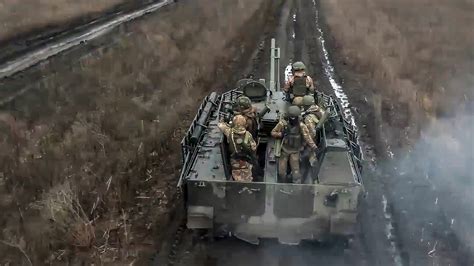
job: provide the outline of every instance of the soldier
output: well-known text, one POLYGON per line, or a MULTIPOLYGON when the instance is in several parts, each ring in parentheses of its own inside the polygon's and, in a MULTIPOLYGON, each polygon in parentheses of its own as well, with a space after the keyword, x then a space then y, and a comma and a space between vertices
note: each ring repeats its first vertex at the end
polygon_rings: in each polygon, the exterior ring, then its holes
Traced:
POLYGON ((257 140, 258 134, 259 122, 262 117, 270 111, 270 109, 265 103, 265 106, 258 114, 256 108, 252 106, 251 101, 248 97, 243 95, 237 98, 236 102, 234 103, 233 110, 234 115, 243 115, 246 119, 246 129, 251 133, 253 138, 257 140))
POLYGON ((256 109, 256 108, 252 106, 250 98, 246 96, 241 96, 237 98, 233 108, 234 115, 243 115, 246 120, 245 129, 251 133, 253 138, 257 138, 258 124, 256 109))
POLYGON ((279 173, 279 180, 283 182, 286 178, 288 162, 290 165, 292 179, 293 183, 301 183, 300 162, 300 153, 304 148, 306 143, 313 151, 317 149, 317 147, 310 135, 309 131, 305 124, 302 122, 300 117, 301 113, 301 109, 297 106, 290 106, 288 109, 288 118, 280 120, 271 133, 272 137, 282 139, 281 152, 278 169, 279 173))
POLYGON ((307 95, 303 97, 303 107, 304 109, 303 120, 305 124, 308 128, 310 132, 313 139, 316 137, 316 127, 320 120, 323 116, 324 112, 319 106, 315 104, 315 100, 313 96, 311 95, 307 95))
POLYGON ((283 88, 286 93, 290 95, 290 99, 293 104, 298 106, 302 106, 302 98, 306 95, 313 94, 315 90, 314 83, 311 77, 306 74, 305 70, 306 68, 303 62, 295 62, 292 66, 292 70, 293 74, 285 84, 284 88, 283 88))
POLYGON ((252 175, 252 162, 256 155, 256 150, 257 146, 251 134, 245 129, 246 121, 245 117, 241 115, 237 115, 233 118, 232 127, 223 122, 218 123, 218 127, 227 138, 231 155, 232 176, 235 181, 250 182, 253 180, 252 175))
MULTIPOLYGON (((319 106, 315 104, 315 98, 311 95, 307 95, 303 97, 303 105, 304 109, 303 118, 304 123, 307 127, 314 142, 317 142, 316 136, 317 132, 316 128, 320 120, 323 116, 324 112, 319 106)), ((312 167, 316 167, 317 159, 316 155, 310 147, 306 146, 302 154, 302 161, 308 160, 308 161, 312 167)))

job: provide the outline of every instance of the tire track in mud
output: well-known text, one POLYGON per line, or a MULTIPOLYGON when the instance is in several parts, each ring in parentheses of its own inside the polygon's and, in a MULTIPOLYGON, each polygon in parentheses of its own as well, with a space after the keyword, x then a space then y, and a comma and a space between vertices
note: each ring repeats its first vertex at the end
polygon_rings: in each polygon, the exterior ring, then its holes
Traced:
POLYGON ((25 53, 0 65, 0 79, 8 77, 13 75, 52 57, 73 47, 84 43, 104 35, 122 24, 140 17, 157 10, 174 2, 173 0, 165 0, 152 4, 131 12, 117 15, 116 17, 100 23, 96 25, 96 20, 82 27, 85 28, 76 33, 62 37, 55 38, 41 46, 25 53))
MULTIPOLYGON (((337 75, 333 64, 330 58, 329 50, 321 24, 321 18, 319 9, 319 5, 316 0, 311 0, 315 10, 315 21, 317 29, 318 40, 321 52, 322 64, 324 71, 324 73, 330 84, 335 95, 342 107, 344 112, 345 118, 347 120, 353 125, 356 131, 359 131, 356 121, 351 109, 351 105, 349 98, 340 82, 337 81, 337 75)), ((393 264, 399 266, 403 265, 403 261, 398 246, 394 223, 392 216, 391 210, 388 206, 387 197, 382 193, 381 195, 377 195, 376 198, 382 203, 382 207, 385 226, 384 232, 387 240, 389 243, 389 251, 393 260, 393 264)), ((362 147, 369 145, 364 143, 360 143, 362 147)), ((375 161, 374 157, 371 161, 375 161)))

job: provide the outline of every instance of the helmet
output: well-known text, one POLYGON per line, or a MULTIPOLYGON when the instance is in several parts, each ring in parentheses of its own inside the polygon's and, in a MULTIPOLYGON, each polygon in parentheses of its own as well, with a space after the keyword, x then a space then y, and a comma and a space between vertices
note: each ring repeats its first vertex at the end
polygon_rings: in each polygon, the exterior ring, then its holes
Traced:
POLYGON ((315 100, 313 96, 309 95, 307 95, 303 97, 303 105, 306 106, 310 106, 315 104, 315 100))
POLYGON ((292 104, 300 107, 301 106, 303 105, 303 97, 297 96, 298 97, 294 97, 292 104))
POLYGON ((306 68, 303 62, 299 61, 294 63, 293 62, 292 69, 294 71, 301 71, 306 69, 306 68))
POLYGON ((241 115, 235 115, 232 122, 233 124, 233 128, 239 131, 245 131, 246 125, 247 122, 245 117, 241 115))
POLYGON ((242 110, 250 108, 252 106, 251 103, 251 99, 246 96, 240 96, 236 101, 238 107, 242 110))
POLYGON ((301 109, 297 106, 293 105, 288 108, 288 116, 291 117, 297 117, 301 115, 301 109))

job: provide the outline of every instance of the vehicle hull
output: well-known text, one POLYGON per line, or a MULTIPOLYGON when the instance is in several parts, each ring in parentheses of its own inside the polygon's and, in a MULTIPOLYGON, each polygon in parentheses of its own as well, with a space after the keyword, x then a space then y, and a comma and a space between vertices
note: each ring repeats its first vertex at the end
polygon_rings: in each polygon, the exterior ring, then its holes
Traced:
POLYGON ((283 183, 242 183, 230 181, 189 181, 187 185, 188 219, 188 228, 195 229, 209 229, 218 234, 231 234, 249 242, 256 242, 261 238, 277 238, 281 243, 290 244, 297 244, 302 240, 322 240, 331 235, 351 236, 355 234, 357 219, 358 196, 361 190, 361 186, 323 185, 289 184, 283 183))

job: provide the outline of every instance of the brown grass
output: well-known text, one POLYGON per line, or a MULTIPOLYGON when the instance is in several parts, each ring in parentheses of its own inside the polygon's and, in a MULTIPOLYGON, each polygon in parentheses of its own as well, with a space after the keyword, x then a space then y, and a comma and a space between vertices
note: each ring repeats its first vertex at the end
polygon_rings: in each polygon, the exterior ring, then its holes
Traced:
POLYGON ((376 182, 386 183, 388 195, 392 197, 396 216, 398 220, 402 249, 424 246, 419 241, 419 232, 425 229, 425 235, 434 234, 440 251, 435 257, 457 258, 459 265, 467 265, 468 256, 462 255, 465 246, 471 255, 474 250, 474 231, 472 227, 474 220, 472 204, 473 176, 473 141, 474 63, 474 2, 469 0, 453 0, 449 1, 433 0, 329 0, 321 2, 328 27, 338 52, 342 52, 344 63, 348 64, 350 75, 356 72, 361 91, 354 91, 348 86, 352 99, 362 104, 357 107, 363 112, 362 116, 378 152, 379 165, 387 172, 396 171, 394 176, 377 178, 376 182), (435 204, 446 217, 445 226, 440 216, 430 217, 433 206, 426 200, 433 196, 437 199, 435 204), (444 240, 443 235, 453 230, 463 246, 459 248, 455 238, 444 240), (389 146, 395 151, 395 160, 383 160, 389 146), (421 185, 431 189, 420 189, 413 198, 410 194, 421 185), (427 220, 432 228, 427 229, 427 220), (449 240, 457 244, 446 244, 449 240))
POLYGON ((10 38, 14 35, 34 29, 40 29, 46 26, 53 25, 60 25, 77 18, 94 13, 98 13, 103 12, 119 4, 126 2, 128 0, 99 0, 95 1, 87 0, 0 0, 0 41, 10 38))
POLYGON ((474 74, 472 72, 474 65, 474 32, 471 27, 474 23, 474 2, 467 0, 439 1, 425 0, 412 1, 370 0, 352 1, 348 0, 320 1, 333 41, 343 54, 347 63, 370 82, 374 93, 381 95, 384 108, 393 109, 391 114, 385 116, 386 120, 392 127, 403 128, 412 123, 424 123, 427 116, 432 118, 453 114, 454 110, 472 101, 473 95, 474 74), (397 118, 397 112, 406 118, 397 118))
POLYGON ((95 239, 94 228, 88 214, 83 209, 77 194, 71 187, 70 183, 66 181, 66 183, 54 186, 49 192, 44 195, 44 199, 40 203, 39 209, 43 217, 43 219, 48 220, 53 224, 53 228, 56 230, 55 235, 60 236, 68 242, 77 247, 82 247, 89 248, 95 239))
MULTIPOLYGON (((85 264, 102 262, 111 257, 115 258, 114 264, 134 260, 143 248, 153 251, 153 241, 167 226, 173 197, 177 171, 180 165, 179 141, 202 98, 215 88, 210 86, 229 79, 233 73, 229 68, 240 60, 239 56, 255 44, 255 35, 248 31, 242 36, 241 28, 252 18, 254 27, 262 23, 261 15, 253 17, 265 1, 206 0, 181 2, 174 10, 146 18, 143 23, 130 25, 134 33, 122 39, 118 44, 72 62, 70 66, 61 65, 44 69, 46 77, 25 95, 19 98, 0 114, 0 168, 5 181, 0 190, 13 197, 3 207, 0 220, 4 229, 0 236, 24 236, 26 243, 25 252, 30 255, 34 264, 42 264, 56 260, 77 262, 78 253, 72 253, 77 247, 88 252, 82 259, 85 264)), ((0 246, 0 254, 4 254, 4 261, 17 261, 18 257, 4 252, 0 246)))

